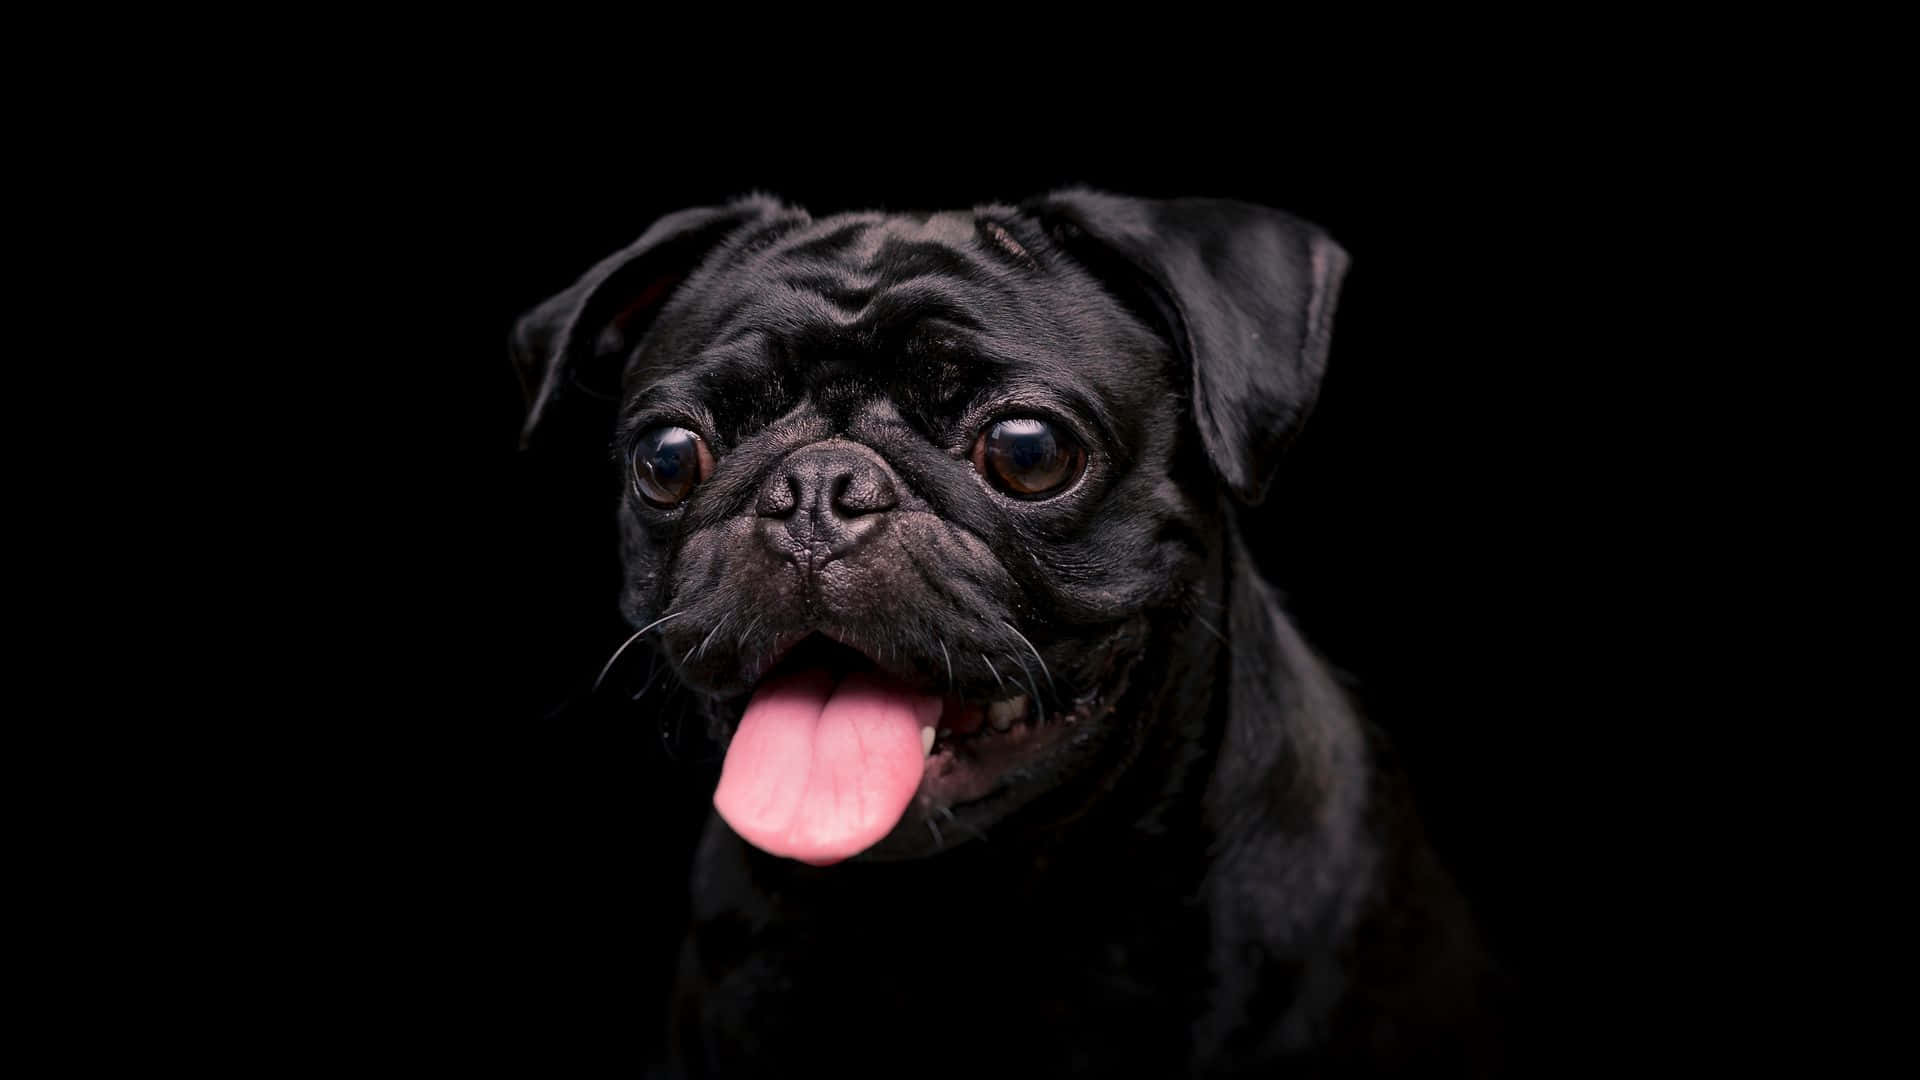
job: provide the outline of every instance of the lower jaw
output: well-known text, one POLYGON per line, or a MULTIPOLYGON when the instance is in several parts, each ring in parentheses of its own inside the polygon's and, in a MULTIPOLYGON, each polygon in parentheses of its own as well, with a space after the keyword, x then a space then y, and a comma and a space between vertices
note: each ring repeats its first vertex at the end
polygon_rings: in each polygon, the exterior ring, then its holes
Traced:
POLYGON ((940 747, 929 757, 917 800, 924 805, 951 809, 987 798, 1027 767, 1043 765, 1052 752, 1065 743, 1083 718, 1070 714, 1038 725, 1017 724, 1010 730, 972 739, 958 745, 940 747))
POLYGON ((1043 726, 995 735, 991 741, 1002 745, 938 749, 929 759, 919 790, 899 822, 885 839, 852 860, 856 862, 884 862, 919 859, 943 853, 974 838, 986 839, 990 829, 1030 802, 1054 789, 1062 777, 1072 776, 1099 737, 1117 737, 1117 732, 1099 732, 1093 723, 1055 721, 1043 726))
POLYGON ((1111 720, 1125 698, 1131 672, 1141 654, 1137 652, 1120 661, 1097 696, 1067 713, 1051 715, 1038 724, 1016 724, 1011 730, 937 746, 930 757, 916 798, 889 837, 858 859, 876 861, 924 857, 952 847, 972 837, 983 837, 987 828, 1066 783, 1109 756, 1111 740, 1131 738, 1131 734, 1116 727, 1111 720))

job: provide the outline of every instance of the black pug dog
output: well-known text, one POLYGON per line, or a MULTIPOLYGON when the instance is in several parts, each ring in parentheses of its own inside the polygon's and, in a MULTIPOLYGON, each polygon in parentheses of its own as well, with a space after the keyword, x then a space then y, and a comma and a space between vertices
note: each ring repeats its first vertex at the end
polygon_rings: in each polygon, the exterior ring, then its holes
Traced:
POLYGON ((832 1074, 1206 1076, 1291 1070, 1301 1075, 1482 1074, 1494 1064, 1481 955, 1459 897, 1429 855, 1381 744, 1283 613, 1236 527, 1236 505, 1261 501, 1279 455, 1315 401, 1347 255, 1318 228, 1274 209, 1217 199, 1154 201, 1074 190, 974 212, 810 215, 763 197, 674 213, 520 321, 513 345, 530 393, 529 437, 597 378, 617 378, 626 618, 703 707, 726 754, 692 881, 692 917, 671 1021, 678 1066, 693 1076, 832 1074))

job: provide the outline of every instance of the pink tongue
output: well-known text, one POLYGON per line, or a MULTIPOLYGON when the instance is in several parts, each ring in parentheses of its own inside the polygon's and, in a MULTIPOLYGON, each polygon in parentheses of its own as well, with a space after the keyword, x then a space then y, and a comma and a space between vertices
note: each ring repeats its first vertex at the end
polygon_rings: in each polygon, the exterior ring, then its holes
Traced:
POLYGON ((942 707, 941 697, 916 694, 878 672, 857 672, 835 685, 830 672, 804 669, 766 682, 754 693, 727 752, 713 802, 718 813, 744 840, 769 853, 817 865, 829 864, 854 856, 882 839, 898 822, 919 785, 925 765, 921 728, 936 726, 942 707))

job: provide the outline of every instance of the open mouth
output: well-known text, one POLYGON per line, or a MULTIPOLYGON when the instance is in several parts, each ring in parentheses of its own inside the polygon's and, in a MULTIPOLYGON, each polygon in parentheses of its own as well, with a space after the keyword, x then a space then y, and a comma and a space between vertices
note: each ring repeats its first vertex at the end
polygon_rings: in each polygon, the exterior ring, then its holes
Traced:
POLYGON ((946 698, 920 790, 926 804, 951 810, 990 796, 1015 768, 1035 762, 1072 735, 1077 727, 1111 710, 1112 698, 1098 689, 1049 710, 1030 692, 983 702, 946 698))
POLYGON ((742 838, 770 853, 821 865, 852 857, 881 840, 916 806, 922 817, 953 821, 956 810, 987 799, 1042 765, 1091 722, 1112 709, 1125 672, 1115 670, 1120 649, 1110 651, 1092 689, 1077 696, 1044 696, 1028 671, 1024 688, 994 672, 994 686, 983 693, 939 693, 890 672, 862 651, 815 632, 792 644, 757 682, 734 729, 715 797, 715 807, 742 838))

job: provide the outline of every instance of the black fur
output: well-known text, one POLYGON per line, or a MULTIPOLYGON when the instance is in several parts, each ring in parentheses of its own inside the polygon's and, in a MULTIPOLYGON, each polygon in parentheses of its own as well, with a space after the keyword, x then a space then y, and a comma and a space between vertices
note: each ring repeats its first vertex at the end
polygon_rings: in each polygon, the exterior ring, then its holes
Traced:
POLYGON ((917 802, 885 842, 852 862, 819 869, 764 855, 713 819, 698 853, 674 1027, 680 1062, 691 1075, 1086 1073, 1110 1075, 1485 1073, 1495 1064, 1482 1006, 1483 963, 1458 897, 1428 854, 1385 751, 1284 615, 1235 526, 1236 504, 1264 498, 1277 455, 1311 409, 1347 256, 1319 229, 1275 210, 1222 200, 1147 201, 1072 190, 1020 205, 946 214, 848 214, 820 220, 762 197, 673 215, 522 321, 514 340, 531 401, 528 438, 566 424, 560 414, 599 396, 617 400, 616 461, 639 434, 664 422, 694 429, 712 446, 717 468, 684 504, 664 510, 630 494, 621 507, 628 619, 654 653, 700 700, 723 741, 778 640, 809 629, 833 633, 903 680, 980 699, 1014 676, 1054 710, 1105 686, 1118 706, 982 799, 958 807, 917 802), (1089 448, 1086 475, 1059 498, 1024 503, 992 490, 967 456, 981 426, 1011 412, 1046 416, 1089 448), (824 455, 869 489, 871 535, 817 536, 772 524, 799 452, 824 455))

